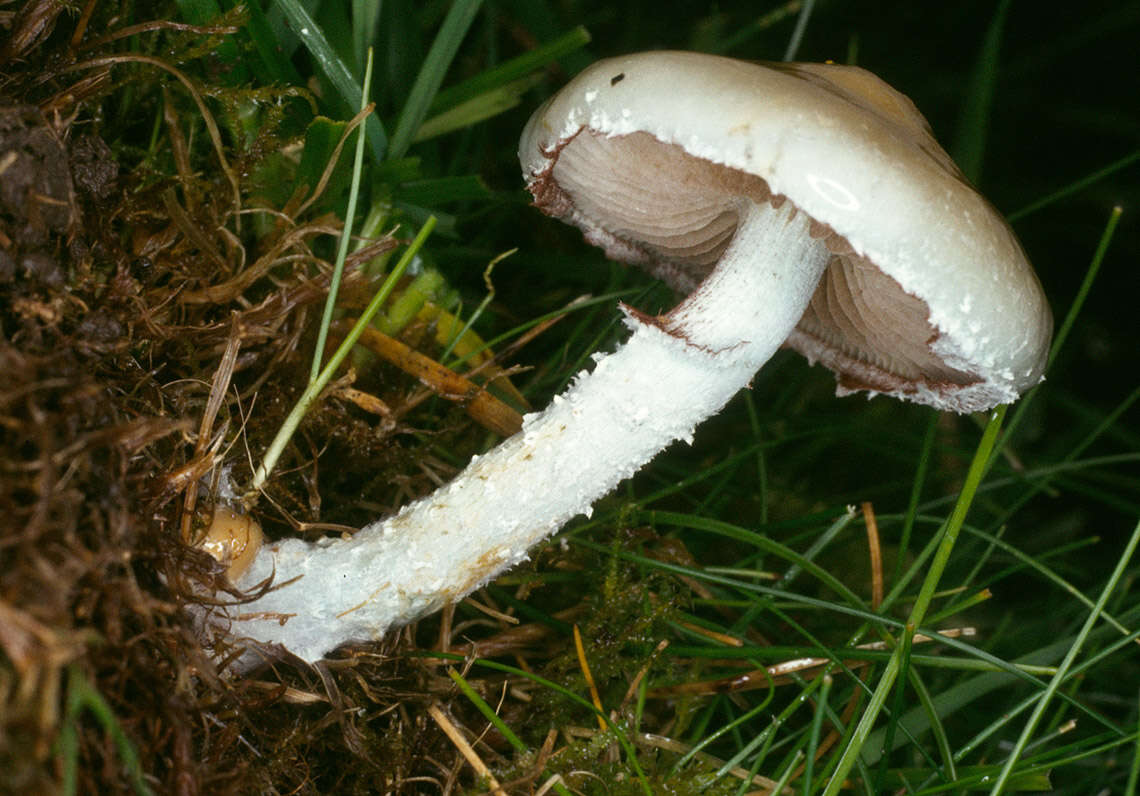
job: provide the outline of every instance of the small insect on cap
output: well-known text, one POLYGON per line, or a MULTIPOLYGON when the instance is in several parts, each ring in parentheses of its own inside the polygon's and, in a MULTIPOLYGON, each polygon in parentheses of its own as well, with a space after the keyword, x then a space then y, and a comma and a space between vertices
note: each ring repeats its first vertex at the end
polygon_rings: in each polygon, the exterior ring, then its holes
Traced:
POLYGON ((910 100, 862 68, 827 64, 761 64, 696 53, 651 52, 599 61, 581 73, 533 115, 519 143, 523 170, 538 208, 577 226, 613 259, 637 263, 686 294, 704 279, 734 235, 742 201, 789 202, 812 218, 811 235, 824 240, 832 256, 808 307, 786 344, 835 371, 840 395, 864 389, 959 412, 977 411, 1011 401, 1042 378, 1052 327, 1051 314, 1039 282, 1012 231, 995 209, 973 188, 933 138, 929 126, 910 100))

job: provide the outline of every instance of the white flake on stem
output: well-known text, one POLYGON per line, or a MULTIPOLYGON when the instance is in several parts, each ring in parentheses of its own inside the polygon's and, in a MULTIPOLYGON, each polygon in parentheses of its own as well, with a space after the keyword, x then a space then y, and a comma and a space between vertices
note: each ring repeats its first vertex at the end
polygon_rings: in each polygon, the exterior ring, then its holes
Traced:
POLYGON ((526 558, 530 549, 578 514, 588 514, 593 504, 675 440, 689 440, 696 425, 720 409, 776 351, 802 316, 829 258, 825 245, 809 237, 807 217, 786 201, 779 210, 742 199, 738 231, 713 272, 678 308, 655 320, 627 312, 632 337, 613 354, 601 358, 545 410, 525 417, 523 430, 473 462, 448 485, 346 539, 326 539, 312 544, 294 538, 265 546, 237 585, 248 590, 271 576, 279 586, 252 603, 234 606, 211 618, 235 637, 283 645, 300 658, 313 662, 345 642, 380 638, 388 629, 404 625, 457 600, 526 558))

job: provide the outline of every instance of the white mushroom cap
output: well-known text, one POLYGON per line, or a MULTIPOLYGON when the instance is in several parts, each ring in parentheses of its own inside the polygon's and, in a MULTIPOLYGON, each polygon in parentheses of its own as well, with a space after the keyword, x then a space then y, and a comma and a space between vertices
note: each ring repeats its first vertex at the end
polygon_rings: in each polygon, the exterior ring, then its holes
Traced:
POLYGON ((1041 287, 1015 236, 999 214, 967 181, 934 139, 925 120, 906 97, 858 67, 814 64, 760 64, 695 53, 653 52, 599 61, 581 73, 532 116, 519 146, 523 169, 540 209, 577 225, 613 258, 639 263, 685 293, 703 279, 734 229, 732 186, 742 186, 753 197, 766 192, 785 197, 814 220, 813 235, 825 238, 834 255, 806 313, 786 343, 837 372, 840 394, 865 389, 963 413, 1011 401, 1042 378, 1053 321, 1041 287), (712 178, 694 177, 693 159, 723 166, 712 178), (636 166, 619 159, 627 155, 649 161, 636 166))

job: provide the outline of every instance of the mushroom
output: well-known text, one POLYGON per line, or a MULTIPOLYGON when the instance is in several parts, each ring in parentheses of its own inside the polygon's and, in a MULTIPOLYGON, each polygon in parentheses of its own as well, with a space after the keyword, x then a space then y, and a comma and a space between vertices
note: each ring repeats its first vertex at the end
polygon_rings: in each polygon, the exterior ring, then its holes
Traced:
POLYGON ((346 539, 267 543, 237 585, 248 589, 271 577, 281 586, 229 612, 229 633, 282 646, 311 662, 348 640, 372 639, 460 598, 526 557, 530 548, 601 498, 675 440, 690 440, 697 424, 722 408, 784 343, 837 372, 839 394, 863 390, 964 413, 1011 401, 1042 378, 1052 321, 1041 288, 1020 246, 1000 215, 965 181, 910 100, 860 68, 827 64, 758 64, 693 53, 656 52, 600 61, 582 72, 532 116, 519 144, 524 176, 540 210, 578 226, 612 258, 643 266, 688 297, 668 313, 653 316, 622 306, 632 336, 611 355, 594 355, 595 365, 543 411, 525 416, 523 430, 473 462, 450 484, 346 539))

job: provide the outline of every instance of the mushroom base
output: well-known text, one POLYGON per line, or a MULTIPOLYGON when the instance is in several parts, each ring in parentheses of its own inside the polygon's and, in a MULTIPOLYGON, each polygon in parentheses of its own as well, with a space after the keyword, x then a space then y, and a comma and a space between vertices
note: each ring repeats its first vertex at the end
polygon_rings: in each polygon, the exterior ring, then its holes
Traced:
MULTIPOLYGON (((390 628, 406 624, 459 599, 527 557, 530 549, 578 514, 590 515, 592 505, 675 440, 690 441, 696 425, 717 411, 748 382, 786 338, 804 312, 829 257, 827 247, 809 235, 809 219, 787 201, 779 208, 744 200, 737 232, 715 269, 694 293, 671 312, 653 319, 627 310, 632 337, 611 355, 594 355, 597 363, 544 411, 526 416, 522 431, 471 463, 453 482, 348 539, 327 539, 313 544, 293 539, 266 545, 237 585, 248 590, 271 577, 278 586, 254 602, 227 608, 209 619, 233 637, 286 646, 293 654, 312 662, 346 641, 378 639, 390 628)), ((239 665, 255 664, 259 658, 251 650, 239 665)))

